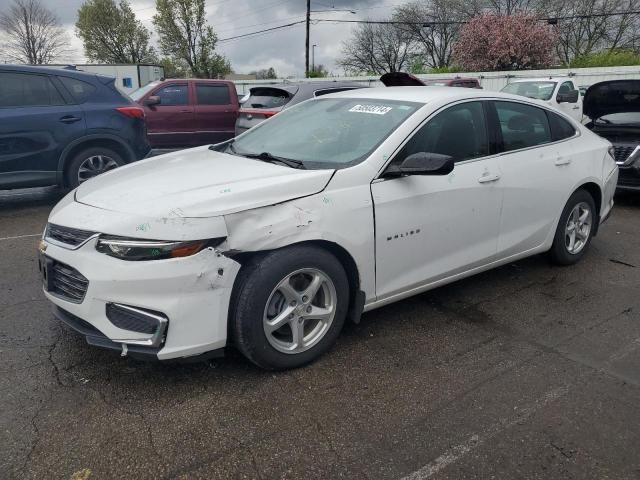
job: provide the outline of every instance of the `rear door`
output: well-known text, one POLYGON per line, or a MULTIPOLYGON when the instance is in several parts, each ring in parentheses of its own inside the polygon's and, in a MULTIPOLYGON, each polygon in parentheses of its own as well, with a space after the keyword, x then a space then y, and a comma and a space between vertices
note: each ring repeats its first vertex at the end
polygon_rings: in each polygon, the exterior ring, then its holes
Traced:
POLYGON ((498 249, 498 257, 507 257, 529 251, 542 245, 555 228, 554 224, 566 200, 566 195, 573 189, 576 176, 574 169, 581 152, 569 148, 566 141, 577 133, 571 124, 558 115, 535 106, 509 101, 494 101, 497 120, 499 141, 503 153, 499 157, 499 168, 501 172, 504 195, 498 249))
POLYGON ((152 147, 172 147, 191 146, 197 144, 194 138, 196 129, 194 106, 191 102, 188 81, 180 82, 162 83, 160 87, 153 91, 150 96, 156 96, 160 97, 160 103, 155 105, 144 105, 146 116, 148 137, 152 147))
POLYGON ((234 136, 235 126, 239 108, 238 98, 235 88, 226 83, 194 81, 196 128, 195 143, 199 145, 224 141, 234 136))
POLYGON ((49 75, 42 74, 2 71, 0 75, 0 188, 56 184, 57 178, 58 162, 63 149, 72 141, 85 133, 85 120, 83 112, 78 105, 68 104, 63 87, 49 75))

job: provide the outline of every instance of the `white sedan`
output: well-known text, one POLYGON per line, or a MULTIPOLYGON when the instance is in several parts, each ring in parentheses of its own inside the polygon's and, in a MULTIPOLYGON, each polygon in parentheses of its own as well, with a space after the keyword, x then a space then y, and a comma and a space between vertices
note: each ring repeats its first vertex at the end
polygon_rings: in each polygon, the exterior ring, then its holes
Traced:
POLYGON ((545 104, 522 97, 469 89, 429 87, 399 87, 355 90, 314 99, 288 109, 237 138, 219 145, 195 148, 141 161, 88 181, 64 198, 51 213, 39 250, 45 293, 58 317, 86 337, 89 344, 118 350, 122 355, 145 356, 160 360, 218 355, 231 344, 258 366, 272 370, 299 367, 330 349, 347 319, 358 322, 361 313, 527 256, 547 252, 556 264, 577 263, 611 210, 618 172, 609 143, 545 104))

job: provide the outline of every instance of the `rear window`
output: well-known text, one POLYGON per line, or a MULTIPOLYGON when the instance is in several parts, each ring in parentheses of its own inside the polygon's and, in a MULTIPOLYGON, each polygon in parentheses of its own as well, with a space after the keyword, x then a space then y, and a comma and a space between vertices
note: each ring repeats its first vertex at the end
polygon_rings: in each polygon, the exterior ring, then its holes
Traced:
POLYGON ((576 130, 571 123, 560 116, 554 113, 548 111, 546 112, 549 122, 553 141, 557 141, 572 137, 576 134, 576 130))
POLYGON ((74 78, 59 76, 59 79, 72 96, 76 102, 81 103, 85 102, 93 93, 97 89, 94 85, 74 78))
POLYGON ((42 75, 15 73, 0 73, 0 107, 42 106, 53 105, 61 105, 65 103, 63 99, 47 75, 42 75))
POLYGON ((291 100, 292 96, 290 93, 284 90, 276 88, 263 88, 252 88, 249 98, 243 105, 253 108, 275 108, 284 106, 291 100))
POLYGON ((197 103, 203 105, 227 105, 231 104, 229 90, 228 86, 223 84, 217 85, 196 84, 197 103))

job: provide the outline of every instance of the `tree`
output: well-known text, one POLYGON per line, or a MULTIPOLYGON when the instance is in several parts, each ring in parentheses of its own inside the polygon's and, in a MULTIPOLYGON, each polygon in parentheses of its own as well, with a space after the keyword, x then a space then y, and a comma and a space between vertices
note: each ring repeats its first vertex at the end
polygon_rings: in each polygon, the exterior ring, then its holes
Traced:
POLYGON ((188 67, 185 62, 180 60, 176 61, 170 58, 167 57, 159 59, 158 63, 163 67, 164 73, 164 78, 187 78, 188 74, 188 67))
POLYGON ((251 75, 255 75, 257 80, 258 79, 277 79, 278 77, 273 67, 269 67, 268 69, 255 70, 248 73, 251 75))
POLYGON ((413 62, 419 64, 422 70, 425 66, 433 68, 440 68, 449 66, 452 58, 452 46, 459 33, 460 25, 454 22, 459 21, 463 15, 455 8, 450 0, 431 0, 426 2, 413 1, 397 8, 392 18, 393 20, 406 23, 398 27, 405 30, 415 43, 417 50, 417 55, 413 62))
POLYGON ((33 64, 47 64, 67 53, 68 38, 54 13, 43 6, 39 0, 14 0, 8 10, 0 15, 0 31, 4 32, 6 38, 5 45, 5 55, 12 60, 20 63, 33 64))
POLYGON ((540 0, 538 7, 547 17, 560 17, 554 28, 557 36, 557 55, 563 63, 570 64, 574 59, 586 56, 602 50, 613 50, 619 48, 634 48, 637 44, 640 27, 640 15, 636 12, 640 11, 640 0, 540 0), (564 21, 562 17, 575 17, 564 21), (614 12, 623 14, 611 15, 606 15, 614 12))
POLYGON ((78 12, 78 19, 75 25, 77 35, 82 39, 86 56, 92 61, 111 63, 142 63, 155 61, 155 52, 149 45, 150 33, 136 17, 127 0, 121 0, 118 5, 115 0, 87 0, 80 8, 78 12))
POLYGON ((554 55, 555 35, 549 26, 538 21, 536 16, 519 14, 511 16, 483 15, 473 19, 463 26, 460 37, 454 47, 454 60, 468 71, 507 70, 518 70, 548 67, 553 61, 554 55))
POLYGON ((336 62, 348 72, 357 73, 365 72, 375 74, 400 71, 409 65, 412 42, 411 35, 407 31, 392 24, 360 24, 355 30, 350 39, 342 43, 342 57, 336 62))
POLYGON ((217 37, 212 27, 207 24, 205 10, 205 0, 156 0, 157 13, 153 18, 153 22, 156 27, 161 51, 175 61, 181 60, 186 62, 192 75, 199 78, 215 78, 223 76, 231 71, 229 61, 223 56, 215 52, 217 37))
POLYGON ((309 72, 309 78, 324 78, 329 76, 329 72, 323 64, 318 64, 313 67, 312 71, 309 72))

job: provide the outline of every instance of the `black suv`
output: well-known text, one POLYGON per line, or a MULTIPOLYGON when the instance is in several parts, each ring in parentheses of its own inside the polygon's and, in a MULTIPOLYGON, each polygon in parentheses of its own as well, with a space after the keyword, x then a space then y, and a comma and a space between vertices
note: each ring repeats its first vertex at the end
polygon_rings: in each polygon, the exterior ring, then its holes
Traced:
POLYGON ((150 149, 146 136, 144 110, 115 88, 114 79, 69 68, 52 68, 10 65, 0 65, 0 189, 55 185, 73 188, 88 178, 146 156, 150 149))

